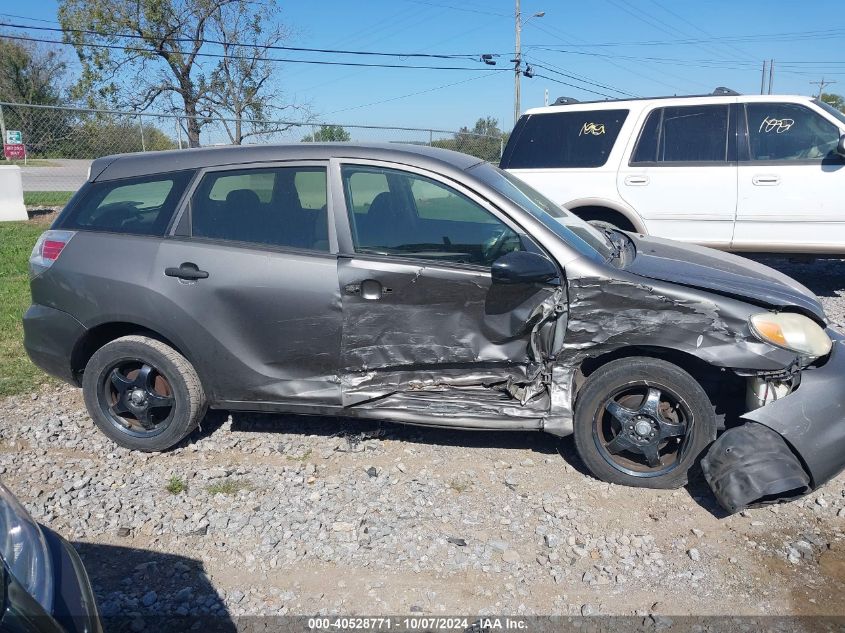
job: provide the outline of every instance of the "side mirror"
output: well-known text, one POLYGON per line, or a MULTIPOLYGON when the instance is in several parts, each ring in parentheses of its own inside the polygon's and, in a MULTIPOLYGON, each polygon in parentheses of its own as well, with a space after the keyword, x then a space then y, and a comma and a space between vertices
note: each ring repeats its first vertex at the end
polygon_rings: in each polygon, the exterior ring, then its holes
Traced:
POLYGON ((842 136, 841 134, 837 147, 837 153, 841 156, 845 156, 845 134, 843 134, 842 136))
POLYGON ((493 283, 512 284, 547 283, 560 276, 557 266, 552 261, 538 254, 524 251, 515 251, 506 254, 494 261, 491 267, 491 275, 493 283))

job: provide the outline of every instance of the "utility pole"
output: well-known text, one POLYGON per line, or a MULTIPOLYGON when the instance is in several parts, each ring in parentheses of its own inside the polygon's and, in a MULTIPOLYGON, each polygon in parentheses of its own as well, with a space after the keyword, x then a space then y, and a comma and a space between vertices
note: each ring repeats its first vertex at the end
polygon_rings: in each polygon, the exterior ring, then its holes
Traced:
POLYGON ((838 82, 834 81, 827 81, 823 78, 818 82, 809 82, 814 85, 819 85, 818 99, 821 99, 823 92, 824 87, 838 82))
POLYGON ((766 91, 766 76, 767 62, 765 59, 763 62, 762 69, 761 82, 761 86, 760 95, 764 95, 766 91))
MULTIPOLYGON (((523 71, 521 64, 521 32, 523 24, 521 15, 520 4, 520 0, 515 0, 515 55, 513 60, 514 66, 514 126, 519 118, 521 110, 521 75, 523 71)), ((532 15, 526 22, 531 19, 543 17, 546 12, 540 11, 532 15)))
POLYGON ((521 66, 521 32, 522 26, 521 21, 520 0, 515 0, 515 47, 514 70, 514 126, 520 117, 521 106, 520 82, 521 66))
POLYGON ((769 63, 769 73, 768 90, 768 94, 771 95, 772 93, 773 75, 774 63, 774 59, 771 59, 769 63))

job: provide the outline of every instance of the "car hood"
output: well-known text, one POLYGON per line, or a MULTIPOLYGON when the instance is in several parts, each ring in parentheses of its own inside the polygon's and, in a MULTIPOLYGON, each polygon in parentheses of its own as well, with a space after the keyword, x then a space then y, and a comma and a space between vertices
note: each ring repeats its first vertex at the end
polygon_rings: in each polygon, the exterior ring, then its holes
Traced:
POLYGON ((637 249, 636 258, 625 266, 625 271, 639 276, 707 290, 775 308, 794 307, 811 314, 821 321, 826 322, 824 310, 817 297, 807 288, 793 279, 769 267, 745 258, 709 248, 653 237, 645 237, 629 234, 637 249))

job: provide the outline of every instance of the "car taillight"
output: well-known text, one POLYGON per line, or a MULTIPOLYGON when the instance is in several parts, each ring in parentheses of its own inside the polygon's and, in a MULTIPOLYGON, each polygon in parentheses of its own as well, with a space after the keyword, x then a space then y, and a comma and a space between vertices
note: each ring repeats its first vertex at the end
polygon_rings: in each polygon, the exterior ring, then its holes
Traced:
POLYGON ((39 238, 34 247, 29 261, 30 269, 30 273, 32 277, 36 276, 51 266, 58 258, 75 233, 74 231, 52 230, 47 230, 39 238))

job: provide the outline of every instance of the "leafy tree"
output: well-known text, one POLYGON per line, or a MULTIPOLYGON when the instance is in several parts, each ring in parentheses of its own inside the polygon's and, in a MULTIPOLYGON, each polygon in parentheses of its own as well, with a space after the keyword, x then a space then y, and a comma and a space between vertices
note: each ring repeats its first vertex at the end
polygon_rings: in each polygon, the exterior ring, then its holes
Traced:
MULTIPOLYGON (((58 49, 28 42, 5 39, 0 34, 0 101, 25 104, 58 105, 64 101, 65 89, 66 63, 58 49)), ((70 122, 72 115, 68 111, 36 108, 3 107, 6 129, 21 130, 29 152, 37 151, 36 141, 42 145, 56 144, 66 138, 71 131, 70 122)))
POLYGON ((148 121, 143 124, 143 142, 138 121, 108 115, 71 110, 27 107, 23 104, 58 106, 68 102, 66 85, 67 65, 58 48, 27 42, 4 39, 0 35, 0 101, 18 103, 22 106, 7 106, 2 109, 6 128, 22 130, 28 153, 31 157, 94 158, 108 154, 149 150, 170 149, 175 147, 173 140, 148 121))
POLYGON ((61 103, 67 65, 59 50, 31 42, 17 41, 5 39, 0 34, 0 100, 18 103, 34 103, 46 105, 54 105, 61 103))
POLYGON ((240 145, 246 138, 279 132, 289 129, 291 125, 278 123, 269 119, 282 117, 284 110, 307 110, 304 106, 288 105, 281 106, 279 90, 269 91, 267 87, 273 76, 273 63, 268 60, 266 54, 268 48, 282 43, 290 36, 287 28, 274 22, 275 7, 271 4, 257 5, 251 12, 246 2, 219 9, 211 18, 211 30, 216 40, 224 42, 221 49, 226 58, 221 59, 210 75, 208 94, 205 99, 209 112, 221 119, 231 142, 240 145))
POLYGON ((845 98, 841 95, 829 93, 823 93, 821 96, 821 100, 835 108, 845 113, 845 98))
MULTIPOLYGON (((251 60, 218 59, 214 62, 200 55, 216 45, 208 41, 226 41, 227 54, 238 54, 247 50, 232 43, 257 43, 269 46, 285 35, 278 30, 265 31, 265 24, 274 22, 269 17, 279 14, 276 0, 84 0, 60 0, 59 17, 66 39, 75 46, 82 68, 81 80, 77 86, 77 95, 96 95, 133 110, 144 110, 157 103, 186 115, 185 129, 190 146, 198 146, 201 127, 208 123, 210 115, 227 113, 241 119, 244 115, 261 118, 268 112, 269 73, 266 48, 250 49, 251 60)), ((229 131, 237 143, 244 137, 243 127, 229 131)), ((219 54, 219 47, 210 51, 219 54)))
POLYGON ((135 120, 128 120, 107 115, 98 115, 89 118, 80 125, 75 135, 74 154, 86 158, 94 158, 110 154, 120 153, 174 149, 177 145, 172 139, 151 123, 143 123, 143 141, 141 137, 140 124, 135 120))
POLYGON ((507 142, 508 134, 502 131, 498 126, 498 119, 488 116, 478 119, 472 129, 465 126, 461 128, 452 139, 444 139, 432 142, 433 146, 466 153, 491 162, 498 162, 503 144, 507 142))
POLYGON ((343 127, 336 125, 321 125, 319 129, 312 134, 303 137, 302 142, 347 142, 351 140, 351 135, 343 127))

